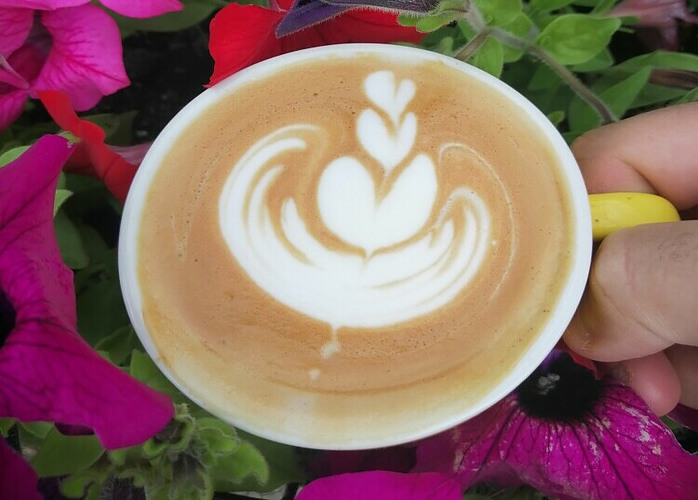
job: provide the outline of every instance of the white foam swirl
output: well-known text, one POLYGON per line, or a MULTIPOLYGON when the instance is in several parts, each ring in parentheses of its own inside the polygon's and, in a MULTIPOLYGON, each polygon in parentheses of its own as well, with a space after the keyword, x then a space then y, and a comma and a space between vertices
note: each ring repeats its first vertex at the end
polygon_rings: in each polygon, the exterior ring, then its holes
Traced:
POLYGON ((403 114, 414 93, 413 82, 396 84, 391 72, 377 72, 366 79, 368 100, 379 103, 390 119, 386 122, 374 112, 372 127, 385 127, 383 137, 392 137, 401 144, 396 154, 378 151, 380 144, 364 140, 369 136, 358 121, 357 139, 387 173, 404 163, 385 196, 379 198, 372 178, 356 158, 349 156, 338 157, 323 169, 318 186, 317 213, 324 225, 349 246, 347 252, 322 243, 306 224, 293 197, 284 199, 278 215, 271 212, 269 193, 285 167, 280 158, 288 152, 302 152, 308 148, 307 136, 321 131, 313 125, 297 124, 281 128, 256 142, 235 165, 224 185, 219 204, 219 222, 224 239, 239 264, 262 290, 292 309, 330 325, 334 331, 341 327, 377 328, 407 321, 436 311, 450 302, 464 289, 482 265, 491 242, 491 223, 488 207, 476 193, 464 186, 454 189, 444 207, 434 207, 439 185, 437 167, 429 156, 422 153, 407 156, 415 143, 412 132, 400 133, 400 127, 412 128, 413 113, 403 114))

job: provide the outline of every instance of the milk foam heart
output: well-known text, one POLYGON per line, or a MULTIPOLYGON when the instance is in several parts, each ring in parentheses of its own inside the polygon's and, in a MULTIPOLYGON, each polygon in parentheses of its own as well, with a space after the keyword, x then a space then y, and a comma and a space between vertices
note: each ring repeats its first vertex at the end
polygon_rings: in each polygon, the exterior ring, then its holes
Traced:
POLYGON ((364 91, 370 101, 390 119, 388 123, 373 109, 365 109, 360 114, 357 123, 357 133, 360 144, 370 155, 380 162, 386 172, 392 171, 397 165, 403 161, 412 148, 417 132, 417 123, 416 116, 412 113, 404 113, 406 107, 415 95, 415 84, 409 80, 404 80, 396 87, 394 74, 389 71, 379 71, 369 75, 364 82, 364 91))
MULTIPOLYGON (((323 244, 309 228, 292 196, 284 200, 278 218, 266 195, 284 172, 283 155, 290 153, 310 154, 309 136, 322 133, 321 127, 311 124, 291 124, 272 132, 255 143, 235 165, 224 185, 219 202, 219 225, 230 251, 252 280, 269 295, 292 309, 328 324, 335 330, 341 327, 375 328, 396 324, 438 310, 459 294, 480 268, 490 244, 491 218, 487 204, 468 186, 455 187, 444 206, 436 206, 442 160, 414 150, 417 127, 416 117, 406 109, 416 92, 414 82, 404 79, 396 85, 394 75, 387 70, 368 74, 364 81, 367 108, 360 113, 356 125, 357 145, 369 154, 374 163, 365 165, 349 152, 327 163, 318 181, 316 207, 317 215, 327 229, 349 246, 346 251, 323 244), (377 173, 384 192, 381 197, 372 171, 377 173), (280 217, 280 231, 272 222, 280 217)), ((334 343, 325 347, 327 352, 336 352, 339 347, 334 343)))
POLYGON ((345 157, 334 160, 323 172, 318 188, 318 206, 321 217, 326 226, 348 244, 364 249, 367 255, 371 255, 378 249, 393 246, 414 236, 424 225, 431 215, 438 188, 436 175, 433 163, 428 156, 421 154, 416 156, 390 187, 387 195, 381 199, 377 199, 377 187, 364 166, 353 157, 345 157))

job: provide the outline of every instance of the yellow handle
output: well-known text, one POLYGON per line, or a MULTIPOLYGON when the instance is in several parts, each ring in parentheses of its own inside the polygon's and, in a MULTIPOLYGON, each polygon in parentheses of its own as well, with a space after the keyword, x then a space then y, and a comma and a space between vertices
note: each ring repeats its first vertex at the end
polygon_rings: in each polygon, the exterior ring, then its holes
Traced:
POLYGON ((599 240, 619 229, 643 224, 661 222, 673 222, 681 219, 675 207, 668 201, 660 196, 644 193, 604 193, 588 195, 591 207, 593 234, 594 240, 599 240))

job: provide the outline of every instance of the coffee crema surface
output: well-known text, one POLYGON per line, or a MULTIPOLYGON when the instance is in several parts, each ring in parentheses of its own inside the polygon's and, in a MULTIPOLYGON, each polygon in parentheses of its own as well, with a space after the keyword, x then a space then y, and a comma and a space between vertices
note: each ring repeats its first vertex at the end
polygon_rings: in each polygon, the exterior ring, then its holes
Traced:
POLYGON ((184 391, 215 414, 253 432, 289 442, 346 447, 395 432, 429 431, 442 416, 472 406, 508 374, 548 321, 570 272, 574 214, 555 153, 524 112, 485 84, 442 63, 398 61, 374 54, 300 62, 243 85, 203 111, 168 148, 150 186, 139 225, 137 265, 144 320, 162 364, 184 391))

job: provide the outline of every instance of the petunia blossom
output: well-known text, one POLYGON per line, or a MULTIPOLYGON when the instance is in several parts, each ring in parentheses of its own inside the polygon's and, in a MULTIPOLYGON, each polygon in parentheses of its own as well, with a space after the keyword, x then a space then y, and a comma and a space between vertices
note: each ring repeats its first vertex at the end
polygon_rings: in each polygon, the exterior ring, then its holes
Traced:
MULTIPOLYGON (((152 17, 166 13, 181 10, 184 6, 177 0, 100 0, 100 3, 121 15, 134 18, 145 18, 152 17)), ((16 7, 39 10, 53 10, 84 5, 90 3, 90 0, 3 0, 3 6, 12 7, 16 7)))
POLYGON ((555 351, 549 361, 536 370, 516 391, 481 415, 449 431, 425 440, 418 445, 416 472, 434 471, 452 475, 464 490, 477 483, 492 483, 502 486, 530 485, 551 496, 563 499, 654 498, 690 499, 698 489, 698 457, 683 451, 672 433, 632 390, 611 378, 597 380, 589 370, 576 364, 565 354, 555 351))
POLYGON ((419 500, 462 500, 458 483, 446 475, 435 473, 407 474, 394 472, 380 471, 362 472, 344 474, 317 479, 303 488, 295 500, 361 500, 384 499, 419 500))
POLYGON ((277 37, 276 28, 288 13, 292 5, 292 0, 280 0, 271 3, 272 8, 265 8, 255 5, 243 5, 232 3, 220 10, 211 22, 209 48, 215 63, 209 85, 213 85, 228 76, 256 62, 284 53, 308 47, 354 42, 374 42, 379 43, 404 42, 418 43, 424 36, 413 28, 400 26, 397 22, 397 14, 367 9, 354 9, 346 11, 345 7, 338 7, 328 20, 288 35, 277 37))
POLYGON ((150 145, 145 144, 127 148, 116 148, 104 144, 105 132, 96 124, 79 118, 71 106, 69 98, 65 93, 57 91, 44 91, 39 93, 39 98, 55 122, 62 128, 70 132, 80 140, 75 151, 71 156, 66 166, 66 171, 93 176, 103 181, 108 189, 119 201, 124 202, 128 191, 139 164, 150 145))
POLYGON ((678 22, 682 21, 694 24, 698 23, 698 16, 689 11, 685 0, 624 0, 610 11, 608 15, 621 17, 630 16, 637 18, 636 25, 641 28, 649 28, 655 30, 659 37, 658 41, 652 43, 653 48, 661 48, 675 50, 678 46, 678 22))
POLYGON ((173 416, 174 408, 168 396, 152 390, 105 360, 84 341, 76 331, 76 307, 72 273, 62 262, 53 227, 53 213, 56 184, 61 168, 75 148, 65 139, 58 136, 44 136, 17 159, 0 169, 0 418, 9 417, 24 421, 48 421, 92 429, 105 447, 110 449, 134 445, 143 442, 162 429, 173 416))
MULTIPOLYGON (((115 21, 107 12, 85 0, 4 0, 0 8, 0 77, 0 131, 10 125, 21 113, 28 98, 36 98, 38 91, 50 89, 68 92, 74 109, 85 110, 94 106, 102 96, 111 94, 129 85, 122 58, 121 35, 115 21)), ((177 0, 104 0, 103 4, 126 16, 135 17, 148 17, 183 8, 177 0)))
MULTIPOLYGON (((130 84, 123 65, 120 34, 114 20, 104 11, 92 4, 49 11, 42 11, 23 33, 24 39, 20 47, 12 48, 22 37, 14 36, 12 44, 6 43, 3 52, 4 62, 0 76, 0 130, 10 124, 21 112, 27 99, 31 97, 36 98, 39 90, 52 89, 63 90, 69 94, 74 107, 79 110, 85 110, 94 106, 103 95, 108 95, 130 84)), ((24 25, 24 19, 34 19, 34 11, 29 9, 8 9, 0 8, 0 24, 14 22, 24 25)))

